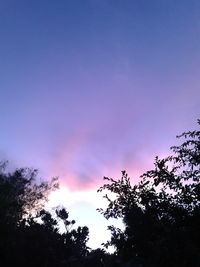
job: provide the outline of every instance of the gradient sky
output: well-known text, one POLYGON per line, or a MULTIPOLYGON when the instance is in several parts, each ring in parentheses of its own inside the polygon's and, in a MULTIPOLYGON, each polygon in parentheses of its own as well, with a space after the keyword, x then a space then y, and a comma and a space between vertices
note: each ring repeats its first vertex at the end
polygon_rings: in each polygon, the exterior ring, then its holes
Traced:
POLYGON ((53 198, 70 207, 78 222, 85 223, 92 227, 91 245, 98 244, 102 241, 95 236, 95 224, 103 219, 96 213, 95 208, 102 203, 94 197, 94 192, 103 183, 102 176, 120 176, 120 171, 126 169, 135 181, 141 173, 152 166, 155 155, 163 156, 169 154, 169 147, 174 144, 176 134, 195 127, 200 113, 200 0, 43 0, 0 0, 0 160, 8 159, 12 167, 30 166, 39 169, 42 177, 60 176, 61 192, 53 198))

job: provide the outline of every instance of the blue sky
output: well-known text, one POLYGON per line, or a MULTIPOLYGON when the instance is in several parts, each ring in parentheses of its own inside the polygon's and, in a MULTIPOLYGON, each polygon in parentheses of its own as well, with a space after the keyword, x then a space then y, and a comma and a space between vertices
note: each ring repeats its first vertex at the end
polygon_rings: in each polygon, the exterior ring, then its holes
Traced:
MULTIPOLYGON (((176 134, 196 126, 196 121, 199 117, 200 107, 199 103, 200 95, 199 85, 200 69, 200 4, 198 0, 150 0, 111 0, 94 0, 26 1, 2 0, 0 4, 0 133, 0 158, 9 160, 11 165, 15 167, 27 166, 38 168, 42 177, 48 178, 59 175, 62 186, 73 192, 85 192, 96 189, 103 183, 102 176, 119 176, 121 170, 127 169, 134 181, 138 179, 139 174, 151 167, 155 155, 163 156, 169 153, 169 147, 174 144, 176 134)), ((77 213, 80 214, 83 207, 74 201, 77 213)), ((89 214, 91 214, 91 204, 84 204, 89 214)), ((80 221, 86 222, 81 214, 80 221)), ((93 216, 98 219, 94 209, 93 216)))

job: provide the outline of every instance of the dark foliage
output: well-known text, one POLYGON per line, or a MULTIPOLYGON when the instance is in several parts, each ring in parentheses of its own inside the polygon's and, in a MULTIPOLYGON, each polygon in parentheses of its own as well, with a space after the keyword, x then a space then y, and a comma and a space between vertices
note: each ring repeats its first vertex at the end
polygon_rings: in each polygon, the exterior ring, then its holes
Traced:
POLYGON ((98 209, 107 219, 112 218, 123 218, 125 226, 125 230, 116 229, 114 226, 110 226, 112 237, 110 241, 105 244, 105 246, 113 245, 116 249, 116 253, 121 262, 128 263, 132 266, 139 264, 142 266, 149 266, 162 267, 169 266, 196 267, 200 266, 200 167, 200 131, 188 131, 177 137, 184 139, 181 145, 172 147, 172 155, 163 159, 155 158, 155 168, 147 172, 141 176, 141 180, 137 185, 131 186, 130 179, 124 170, 121 179, 117 180, 105 177, 108 182, 97 191, 107 190, 115 194, 115 200, 110 199, 108 193, 104 196, 108 201, 108 206, 106 210, 98 209))
POLYGON ((37 171, 28 169, 19 169, 11 173, 6 173, 5 168, 5 164, 1 164, 0 175, 0 266, 36 266, 40 267, 61 266, 71 266, 72 259, 79 261, 88 255, 88 248, 86 244, 88 240, 89 231, 87 227, 72 228, 76 221, 68 219, 68 212, 64 209, 58 209, 54 218, 48 211, 42 209, 50 192, 58 187, 58 182, 55 178, 49 183, 44 182, 40 183, 36 182, 37 171), (63 234, 59 233, 59 224, 60 219, 64 223, 66 230, 63 234))
POLYGON ((110 254, 103 249, 90 250, 87 246, 89 231, 86 226, 75 228, 75 221, 69 219, 69 213, 63 208, 59 208, 53 213, 44 209, 44 205, 48 198, 49 193, 58 188, 58 180, 53 178, 51 182, 37 182, 37 171, 29 169, 18 169, 10 173, 6 172, 6 164, 0 164, 0 266, 43 267, 51 267, 55 266, 62 267, 123 267, 170 267, 200 267, 200 141, 200 131, 190 131, 182 134, 177 138, 184 139, 180 145, 172 147, 172 155, 163 159, 155 158, 155 168, 142 175, 139 183, 132 186, 127 173, 123 170, 121 179, 117 180, 105 177, 106 183, 98 191, 109 191, 104 197, 108 200, 108 206, 106 210, 98 209, 107 218, 122 218, 125 225, 124 231, 109 225, 111 233, 111 240, 104 244, 105 247, 114 246, 117 252, 110 254), (65 228, 65 233, 60 233, 59 228, 61 222, 65 228), (111 199, 109 193, 114 193, 115 198, 111 199))

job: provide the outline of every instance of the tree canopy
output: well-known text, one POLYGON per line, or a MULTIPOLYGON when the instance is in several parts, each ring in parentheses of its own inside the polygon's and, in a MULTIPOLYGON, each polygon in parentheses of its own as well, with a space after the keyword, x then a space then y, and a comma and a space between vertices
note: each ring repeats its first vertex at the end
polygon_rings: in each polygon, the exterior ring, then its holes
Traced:
POLYGON ((200 266, 200 165, 200 130, 185 132, 177 137, 183 142, 180 145, 171 147, 172 155, 162 159, 156 157, 153 170, 148 171, 142 175, 139 183, 132 186, 130 179, 126 171, 122 171, 122 175, 121 179, 116 180, 112 178, 104 177, 107 182, 98 191, 107 191, 115 194, 115 200, 111 199, 107 193, 104 197, 109 201, 106 210, 98 209, 107 219, 112 218, 122 218, 125 225, 125 230, 123 231, 112 226, 109 227, 112 235, 111 240, 104 244, 107 248, 110 244, 116 248, 116 253, 122 261, 138 264, 142 264, 142 266, 191 266, 195 267, 200 266))
POLYGON ((18 169, 12 172, 6 172, 6 165, 1 163, 0 174, 0 260, 1 266, 59 266, 71 266, 72 259, 77 262, 84 258, 88 253, 87 243, 89 234, 89 230, 86 226, 74 228, 75 220, 69 220, 69 213, 63 208, 58 208, 55 212, 55 217, 48 211, 44 209, 44 205, 48 198, 50 192, 58 188, 58 181, 55 177, 49 182, 37 182, 37 171, 28 168, 24 169, 18 169), (62 221, 66 230, 62 235, 59 230, 59 222, 62 221))
POLYGON ((180 144, 171 148, 171 155, 161 159, 156 156, 153 169, 143 174, 137 184, 131 184, 131 180, 126 171, 122 171, 122 176, 118 180, 104 176, 106 182, 98 191, 107 193, 103 196, 109 201, 106 210, 98 209, 106 219, 113 218, 122 218, 125 226, 124 230, 119 229, 112 225, 108 227, 111 232, 111 240, 105 243, 104 247, 114 246, 116 250, 112 255, 102 249, 91 250, 87 245, 89 237, 89 230, 87 226, 76 226, 75 220, 69 218, 69 213, 65 208, 59 207, 55 210, 54 214, 44 208, 50 192, 59 188, 58 179, 54 178, 48 182, 40 182, 37 178, 37 170, 26 168, 17 169, 12 172, 6 171, 6 163, 0 163, 0 266, 61 267, 77 267, 81 266, 88 267, 120 267, 124 266, 139 267, 165 267, 169 266, 200 267, 200 141, 200 130, 185 132, 178 136, 180 144), (61 234, 59 227, 61 222, 66 230, 61 234), (115 198, 110 198, 110 193, 114 194, 115 198))
POLYGON ((2 223, 2 219, 7 225, 12 223, 17 225, 21 222, 23 218, 27 218, 42 208, 46 201, 50 192, 58 188, 58 179, 54 178, 49 182, 42 182, 40 183, 36 181, 38 171, 29 168, 25 168, 17 169, 12 172, 6 172, 6 162, 0 164, 0 223, 2 223))

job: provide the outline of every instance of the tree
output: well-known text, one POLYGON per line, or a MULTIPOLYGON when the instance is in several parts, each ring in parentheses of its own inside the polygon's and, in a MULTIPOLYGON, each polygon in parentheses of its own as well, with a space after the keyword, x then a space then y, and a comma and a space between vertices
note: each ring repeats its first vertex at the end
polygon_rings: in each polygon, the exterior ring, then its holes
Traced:
POLYGON ((6 172, 6 164, 0 164, 0 253, 0 266, 36 266, 40 267, 66 266, 70 266, 70 261, 72 258, 80 261, 87 255, 88 251, 87 243, 88 239, 89 231, 87 227, 80 227, 74 228, 75 221, 68 218, 70 214, 63 208, 57 208, 54 215, 44 209, 44 205, 48 198, 50 192, 58 188, 58 181, 56 178, 48 182, 37 182, 37 171, 28 168, 15 170, 11 173, 6 172), (66 230, 62 235, 59 230, 59 222, 61 221, 65 224, 66 230))
POLYGON ((200 266, 200 161, 200 131, 195 131, 183 132, 178 138, 184 139, 180 145, 171 147, 172 155, 163 159, 155 158, 155 168, 143 174, 139 183, 132 186, 127 173, 123 170, 121 179, 117 180, 106 177, 104 179, 109 182, 105 184, 97 191, 102 191, 107 190, 115 194, 115 200, 109 198, 108 193, 104 196, 108 201, 108 206, 106 210, 98 209, 107 219, 112 218, 122 218, 125 225, 125 230, 116 229, 114 226, 110 226, 112 236, 110 241, 106 245, 114 245, 118 256, 123 261, 130 261, 133 263, 140 263, 144 266, 191 266, 195 267, 200 266))
POLYGON ((6 163, 0 163, 0 219, 0 224, 8 225, 13 224, 18 225, 23 219, 28 217, 35 213, 42 208, 47 200, 49 193, 58 188, 58 179, 54 178, 49 182, 45 182, 37 183, 36 179, 38 171, 28 168, 21 168, 9 173, 6 170, 6 163))

